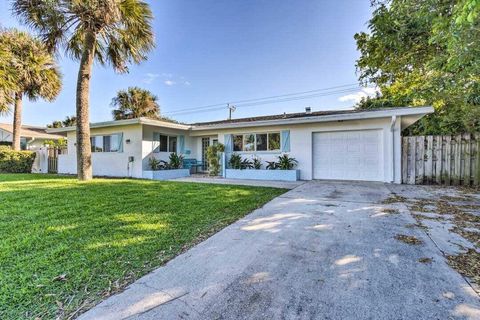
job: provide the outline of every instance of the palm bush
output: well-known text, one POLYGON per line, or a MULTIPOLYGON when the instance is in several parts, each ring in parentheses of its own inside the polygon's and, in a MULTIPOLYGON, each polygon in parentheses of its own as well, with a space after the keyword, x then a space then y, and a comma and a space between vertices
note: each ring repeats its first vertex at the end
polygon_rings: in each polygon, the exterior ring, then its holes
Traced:
POLYGON ((241 169, 241 164, 242 160, 240 155, 239 154, 233 153, 230 157, 229 161, 228 162, 229 168, 234 169, 241 169))
POLYGON ((112 100, 111 105, 115 108, 112 112, 114 120, 132 119, 134 118, 145 117, 153 119, 160 119, 160 107, 157 101, 159 99, 149 91, 138 87, 130 87, 126 90, 120 90, 112 100))
POLYGON ((269 170, 274 170, 278 169, 278 163, 275 161, 266 161, 267 163, 266 169, 269 170))
POLYGON ((207 159, 209 166, 209 173, 211 176, 215 176, 219 175, 221 166, 220 163, 220 153, 224 151, 224 145, 220 143, 218 143, 218 144, 210 146, 207 149, 207 159))
POLYGON ((255 156, 252 160, 252 167, 257 170, 261 169, 262 165, 261 159, 260 158, 255 156))
POLYGON ((298 163, 298 161, 294 158, 289 157, 287 154, 284 154, 278 157, 278 169, 283 170, 290 170, 294 168, 298 163))
POLYGON ((180 169, 182 168, 183 160, 183 156, 176 153, 171 153, 169 157, 169 169, 180 169))

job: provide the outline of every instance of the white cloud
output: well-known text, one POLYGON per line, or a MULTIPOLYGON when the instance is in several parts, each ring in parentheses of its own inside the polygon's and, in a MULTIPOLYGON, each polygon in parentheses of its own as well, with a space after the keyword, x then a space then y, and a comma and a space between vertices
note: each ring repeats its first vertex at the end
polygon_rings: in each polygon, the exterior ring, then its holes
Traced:
POLYGON ((377 93, 381 93, 378 87, 367 87, 360 89, 362 90, 355 93, 339 97, 339 101, 344 102, 348 102, 359 103, 362 98, 371 97, 375 96, 377 93))
POLYGON ((143 81, 143 82, 147 84, 151 84, 154 80, 160 76, 159 74, 153 73, 147 73, 146 75, 145 73, 145 77, 143 81))
POLYGON ((176 82, 172 80, 166 80, 165 79, 164 84, 168 86, 172 86, 176 84, 176 82))

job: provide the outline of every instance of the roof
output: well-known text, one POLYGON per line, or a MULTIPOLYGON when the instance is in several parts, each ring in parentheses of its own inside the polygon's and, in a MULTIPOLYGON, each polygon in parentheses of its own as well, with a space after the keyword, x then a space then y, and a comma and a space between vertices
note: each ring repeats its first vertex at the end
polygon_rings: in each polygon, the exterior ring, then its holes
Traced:
MULTIPOLYGON (((238 127, 247 127, 269 125, 291 124, 306 123, 364 119, 381 118, 395 116, 408 116, 412 118, 411 121, 405 122, 406 124, 414 122, 426 114, 432 113, 434 111, 432 107, 414 107, 388 108, 369 110, 340 110, 322 111, 295 113, 288 113, 235 119, 187 124, 173 123, 169 121, 141 118, 93 123, 89 124, 91 128, 95 128, 136 124, 142 124, 187 130, 204 130, 225 128, 238 127)), ((48 129, 47 132, 66 132, 75 130, 75 127, 67 127, 65 128, 56 128, 48 129)))
MULTIPOLYGON (((34 126, 28 125, 22 125, 21 127, 21 131, 20 136, 23 137, 28 138, 49 139, 58 140, 56 139, 64 138, 64 136, 62 135, 47 133, 47 128, 43 127, 34 126)), ((13 126, 12 124, 0 123, 0 129, 7 132, 12 133, 13 133, 13 126)))
POLYGON ((396 116, 408 116, 412 118, 412 121, 405 122, 405 124, 410 124, 417 120, 426 114, 433 113, 434 109, 428 105, 424 107, 413 107, 387 108, 367 110, 361 110, 357 109, 351 110, 338 110, 280 114, 227 120, 196 123, 191 125, 193 130, 203 130, 236 127, 247 127, 269 125, 294 124, 319 122, 338 121, 366 119, 380 118, 396 116))

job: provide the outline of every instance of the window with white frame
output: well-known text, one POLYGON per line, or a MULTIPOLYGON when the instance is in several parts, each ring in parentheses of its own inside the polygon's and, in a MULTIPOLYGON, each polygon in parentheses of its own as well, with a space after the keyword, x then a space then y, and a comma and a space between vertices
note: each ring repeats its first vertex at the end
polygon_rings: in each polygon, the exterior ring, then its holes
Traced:
POLYGON ((152 150, 156 153, 161 152, 177 152, 177 136, 172 136, 156 133, 154 135, 154 150, 152 150))
POLYGON ((122 152, 122 133, 117 134, 103 135, 98 135, 90 137, 91 145, 91 152, 122 152))
POLYGON ((237 134, 233 135, 233 151, 241 152, 242 151, 248 152, 261 151, 280 151, 280 132, 270 132, 268 133, 255 133, 237 134))

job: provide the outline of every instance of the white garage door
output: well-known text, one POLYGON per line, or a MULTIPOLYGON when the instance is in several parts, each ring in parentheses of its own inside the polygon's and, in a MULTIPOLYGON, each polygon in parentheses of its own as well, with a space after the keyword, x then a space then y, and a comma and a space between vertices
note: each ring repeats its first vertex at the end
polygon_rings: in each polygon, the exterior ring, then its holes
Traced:
POLYGON ((381 130, 363 130, 359 131, 345 131, 313 133, 313 179, 357 180, 372 181, 383 181, 383 147, 381 130))

